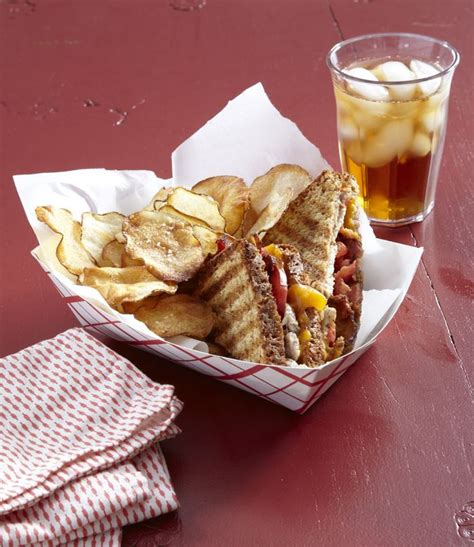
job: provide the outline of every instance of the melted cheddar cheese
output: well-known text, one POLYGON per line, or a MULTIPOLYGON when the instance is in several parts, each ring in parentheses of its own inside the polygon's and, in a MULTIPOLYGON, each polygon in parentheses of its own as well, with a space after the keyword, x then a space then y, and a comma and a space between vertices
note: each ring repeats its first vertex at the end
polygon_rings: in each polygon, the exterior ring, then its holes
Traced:
POLYGON ((271 244, 263 248, 269 254, 280 260, 282 260, 283 256, 283 254, 281 250, 274 244, 271 244))
POLYGON ((314 308, 318 311, 322 311, 325 307, 327 303, 327 299, 317 290, 307 285, 297 284, 292 284, 288 290, 288 302, 297 310, 301 309, 314 308))

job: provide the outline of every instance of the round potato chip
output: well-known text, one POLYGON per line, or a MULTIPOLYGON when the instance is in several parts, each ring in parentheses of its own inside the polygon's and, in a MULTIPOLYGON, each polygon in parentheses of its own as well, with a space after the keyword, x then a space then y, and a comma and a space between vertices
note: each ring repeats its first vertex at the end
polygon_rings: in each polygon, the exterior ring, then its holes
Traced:
POLYGON ((218 250, 217 241, 221 235, 207 228, 197 225, 193 225, 193 233, 196 238, 200 241, 203 251, 207 255, 211 255, 216 254, 218 250))
POLYGON ((124 313, 129 314, 133 314, 140 308, 145 306, 149 307, 153 307, 156 303, 160 296, 149 296, 140 301, 134 302, 123 302, 122 305, 124 313))
POLYGON ((194 236, 193 227, 190 223, 183 219, 170 214, 159 211, 154 212, 143 211, 130 215, 123 223, 123 233, 126 239, 126 254, 133 259, 141 259, 151 273, 163 280, 181 282, 190 279, 204 262, 206 256, 198 239, 194 236))
POLYGON ((142 266, 144 265, 143 260, 139 259, 132 258, 127 254, 125 248, 125 244, 121 255, 121 267, 126 268, 124 267, 137 266, 142 266))
POLYGON ((80 223, 74 220, 70 211, 65 209, 51 206, 40 206, 35 209, 38 220, 47 224, 56 233, 61 234, 62 238, 56 250, 56 255, 60 263, 72 274, 79 275, 85 267, 90 267, 95 266, 95 261, 81 243, 81 227, 80 223))
POLYGON ((145 266, 132 266, 124 268, 111 268, 105 267, 101 268, 95 267, 89 268, 85 268, 79 279, 80 283, 94 288, 99 291, 110 306, 119 311, 124 311, 123 304, 126 302, 138 302, 150 296, 163 293, 172 294, 176 292, 178 284, 166 282, 156 278, 147 270, 145 266))
POLYGON ((125 244, 118 241, 114 239, 104 246, 102 252, 100 265, 104 267, 122 267, 122 255, 125 248, 125 244))
POLYGON ((115 239, 120 243, 124 243, 125 245, 126 241, 125 236, 124 236, 122 231, 115 233, 115 239))
POLYGON ((156 210, 161 212, 170 214, 179 218, 183 219, 192 225, 199 225, 205 227, 209 229, 208 224, 202 220, 185 214, 177 210, 173 207, 164 203, 159 206, 156 210))
POLYGON ((57 233, 52 233, 50 237, 42 241, 40 246, 37 247, 34 252, 51 270, 64 276, 72 281, 77 282, 77 276, 69 272, 59 261, 57 255, 57 247, 61 241, 62 235, 57 233))
POLYGON ((248 235, 257 235, 270 229, 277 223, 293 198, 293 191, 287 187, 280 195, 279 193, 273 194, 271 200, 260 214, 255 223, 248 231, 248 235))
POLYGON ((246 212, 249 206, 250 202, 249 194, 250 190, 241 178, 233 176, 216 176, 201 181, 193 186, 192 191, 201 194, 212 197, 218 204, 220 213, 224 217, 226 224, 225 229, 226 233, 232 235, 236 234, 242 224, 246 212))
POLYGON ((81 242, 85 249, 91 254, 99 266, 102 266, 102 251, 106 245, 115 239, 115 234, 121 230, 123 221, 125 216, 119 213, 113 212, 102 214, 98 214, 90 212, 86 212, 82 214, 81 238, 81 242))
POLYGON ((205 222, 211 229, 219 231, 224 231, 226 223, 224 218, 220 213, 218 204, 213 198, 206 195, 201 195, 181 187, 177 187, 169 196, 167 200, 167 204, 183 214, 205 222))
MULTIPOLYGON (((258 218, 271 203, 280 202, 282 198, 277 196, 283 196, 287 197, 291 194, 288 203, 293 199, 305 188, 310 184, 312 180, 310 175, 304 169, 297 165, 285 164, 281 164, 272 168, 265 174, 255 179, 250 188, 250 207, 245 217, 244 221, 243 232, 247 235, 252 234, 252 228, 257 222, 258 218)), ((270 224, 267 211, 267 218, 264 222, 260 222, 259 225, 270 224)), ((272 207, 276 211, 281 209, 272 207)), ((273 224, 279 220, 278 216, 273 224)))
POLYGON ((215 317, 209 305, 205 302, 196 297, 185 294, 177 294, 177 295, 161 297, 154 302, 149 302, 145 305, 138 308, 134 314, 137 319, 144 322, 150 330, 162 337, 171 337, 179 335, 184 335, 199 339, 203 339, 208 336, 214 325, 215 317))
POLYGON ((166 202, 169 195, 173 192, 174 188, 172 187, 162 187, 151 199, 147 206, 142 209, 150 211, 157 210, 166 202))

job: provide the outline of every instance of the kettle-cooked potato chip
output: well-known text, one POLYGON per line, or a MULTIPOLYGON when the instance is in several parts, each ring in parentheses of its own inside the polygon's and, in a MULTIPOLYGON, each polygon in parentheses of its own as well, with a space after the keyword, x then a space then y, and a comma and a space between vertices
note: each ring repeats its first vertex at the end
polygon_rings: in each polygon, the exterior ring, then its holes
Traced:
POLYGON ((169 195, 173 192, 174 188, 172 187, 162 187, 151 199, 149 203, 143 210, 148 211, 158 210, 166 201, 169 195))
POLYGON ((121 256, 121 267, 126 268, 124 267, 137 266, 144 266, 144 264, 143 260, 130 257, 126 252, 125 245, 121 256))
MULTIPOLYGON (((122 231, 115 233, 115 238, 117 241, 117 242, 125 244, 126 242, 125 236, 124 236, 122 231)), ((123 228, 123 225, 122 226, 123 228)))
MULTIPOLYGON (((257 222, 258 218, 271 203, 282 203, 284 199, 287 199, 288 203, 313 181, 306 170, 297 165, 285 164, 281 164, 272 168, 265 174, 255 179, 250 188, 250 207, 244 220, 244 234, 249 235, 253 232, 253 227, 257 222)), ((258 226, 267 225, 271 224, 267 211, 267 220, 259 222, 258 226)), ((276 208, 274 204, 272 207, 275 211, 280 211, 281 207, 276 208)), ((279 216, 275 221, 274 224, 279 220, 279 216)))
POLYGON ((145 266, 132 266, 124 268, 105 267, 101 268, 97 267, 85 268, 79 279, 80 283, 94 288, 99 291, 110 306, 119 311, 124 311, 123 306, 124 302, 138 302, 150 296, 163 293, 172 294, 176 292, 177 288, 177 284, 163 281, 158 279, 149 272, 145 266))
POLYGON ((227 233, 231 235, 236 234, 242 224, 246 212, 249 206, 249 195, 250 189, 241 178, 233 176, 216 176, 201 181, 193 186, 192 191, 212 197, 218 204, 220 213, 224 218, 226 223, 225 228, 227 233))
POLYGON ((102 263, 102 251, 106 245, 115 239, 115 234, 121 230, 123 221, 125 216, 119 213, 113 212, 103 214, 99 214, 88 212, 82 213, 82 231, 81 240, 82 244, 95 260, 99 266, 106 265, 102 263))
POLYGON ((226 223, 224 218, 220 213, 218 203, 212 198, 208 196, 195 193, 189 190, 177 186, 167 199, 167 204, 171 206, 178 211, 190 217, 204 221, 211 229, 218 231, 224 231, 226 223))
POLYGON ((202 220, 197 218, 192 217, 181 212, 177 210, 173 207, 167 204, 163 204, 158 210, 163 213, 167 213, 177 217, 183 219, 192 225, 199 225, 204 227, 209 228, 208 224, 202 220))
POLYGON ((50 206, 40 206, 35 209, 38 220, 47 224, 56 233, 61 234, 62 238, 56 250, 56 255, 60 263, 72 274, 79 275, 85 267, 91 267, 95 266, 95 261, 83 246, 81 242, 81 227, 80 223, 74 220, 70 211, 61 208, 50 206))
POLYGON ((103 248, 101 258, 101 265, 104 267, 122 267, 122 255, 125 248, 125 244, 118 241, 114 239, 111 241, 103 248))
POLYGON ((293 191, 288 188, 283 190, 281 194, 277 193, 271 196, 271 200, 260 214, 255 223, 249 230, 249 234, 255 234, 257 235, 268 230, 276 224, 291 201, 293 197, 293 191))
POLYGON ((198 239, 201 244, 203 251, 206 255, 213 254, 217 253, 218 249, 217 244, 220 234, 213 231, 205 227, 197 225, 193 225, 193 232, 194 236, 198 239))
POLYGON ((210 306, 205 302, 196 297, 185 294, 177 294, 172 296, 164 296, 159 298, 154 302, 150 301, 136 310, 134 314, 137 319, 144 322, 150 330, 162 337, 170 337, 180 335, 188 336, 199 339, 203 339, 208 336, 213 327, 215 318, 210 306))
POLYGON ((163 280, 181 282, 190 279, 203 263, 206 256, 198 239, 194 236, 193 227, 190 223, 183 219, 170 214, 159 211, 154 212, 142 211, 131 215, 123 223, 123 233, 126 239, 126 253, 132 258, 142 260, 151 273, 163 280))
POLYGON ((134 302, 123 302, 122 305, 124 313, 129 314, 133 314, 140 308, 145 306, 149 307, 153 307, 157 301, 160 296, 149 296, 140 301, 134 302))

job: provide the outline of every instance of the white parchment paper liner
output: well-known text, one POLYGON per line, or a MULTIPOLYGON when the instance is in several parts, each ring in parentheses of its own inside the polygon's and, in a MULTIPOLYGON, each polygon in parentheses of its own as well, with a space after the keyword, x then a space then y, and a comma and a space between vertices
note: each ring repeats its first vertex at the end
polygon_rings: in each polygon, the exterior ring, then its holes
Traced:
MULTIPOLYGON (((260 83, 251 87, 229 103, 225 108, 176 149, 172 156, 173 178, 164 180, 149 171, 114 171, 102 169, 88 169, 62 172, 15 176, 14 181, 26 214, 40 245, 33 253, 57 278, 70 292, 97 306, 139 332, 157 338, 143 324, 130 315, 121 314, 110 308, 98 292, 91 288, 77 285, 55 258, 54 249, 59 236, 53 235, 47 226, 38 222, 34 210, 37 205, 52 205, 67 208, 78 218, 85 211, 100 212, 117 211, 127 214, 143 208, 160 187, 174 185, 190 187, 199 180, 216 175, 234 175, 242 177, 248 184, 278 163, 293 163, 301 165, 314 177, 329 166, 315 146, 309 142, 293 122, 283 117, 271 103, 260 83)), ((422 249, 376 239, 364 214, 362 219, 364 294, 361 324, 355 350, 371 344, 397 311, 415 274, 422 253, 422 249)), ((203 352, 207 351, 207 345, 203 342, 180 336, 170 342, 203 352)))

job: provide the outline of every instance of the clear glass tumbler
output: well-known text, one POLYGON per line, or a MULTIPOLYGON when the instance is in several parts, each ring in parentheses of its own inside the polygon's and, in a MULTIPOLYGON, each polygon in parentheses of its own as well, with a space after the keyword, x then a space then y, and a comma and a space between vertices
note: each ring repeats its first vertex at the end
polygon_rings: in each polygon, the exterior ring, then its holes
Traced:
POLYGON ((422 221, 433 208, 436 185, 445 137, 451 80, 459 59, 459 52, 446 42, 419 35, 403 33, 387 33, 362 36, 341 42, 333 47, 326 58, 332 76, 337 108, 338 140, 342 168, 356 177, 361 189, 362 204, 370 220, 377 224, 396 226, 422 221))

